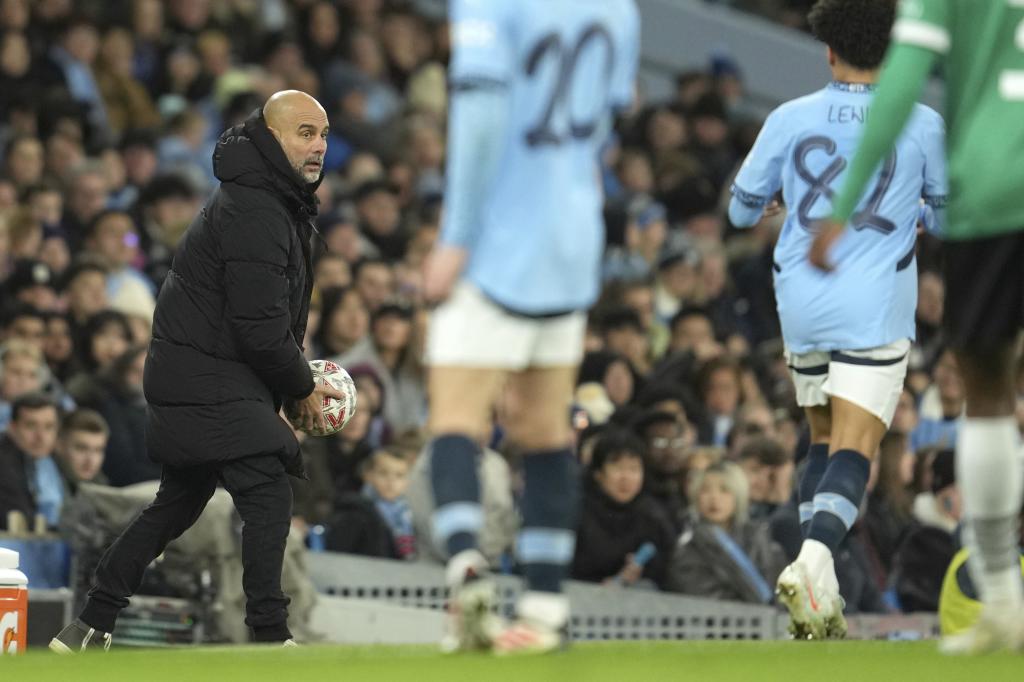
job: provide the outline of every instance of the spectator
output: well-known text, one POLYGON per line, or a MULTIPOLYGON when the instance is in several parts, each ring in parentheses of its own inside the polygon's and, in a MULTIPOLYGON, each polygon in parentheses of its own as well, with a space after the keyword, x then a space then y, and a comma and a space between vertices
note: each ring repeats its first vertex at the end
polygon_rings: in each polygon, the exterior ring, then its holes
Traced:
POLYGON ((146 453, 145 428, 146 401, 144 396, 142 379, 146 358, 146 346, 131 346, 96 373, 95 377, 76 395, 79 406, 90 408, 102 416, 109 428, 103 471, 110 485, 121 487, 145 481, 160 480, 160 467, 149 459, 146 453))
POLYGON ((915 454, 909 449, 909 436, 891 430, 881 441, 879 455, 873 467, 877 473, 868 495, 863 521, 872 546, 886 574, 892 572, 895 555, 911 529, 913 500, 912 486, 915 454))
POLYGON ((916 497, 913 504, 914 519, 920 524, 909 532, 896 556, 894 564, 894 581, 900 606, 904 612, 937 611, 945 571, 956 551, 954 535, 962 514, 960 496, 955 477, 955 454, 951 449, 936 451, 931 464, 931 490, 916 497))
POLYGON ((963 385, 956 364, 956 360, 952 351, 946 351, 940 357, 934 372, 935 382, 922 397, 919 423, 911 435, 911 446, 916 451, 929 447, 949 448, 955 445, 959 425, 963 415, 965 396, 963 385))
POLYGON ((30 305, 41 311, 54 311, 58 306, 55 288, 56 280, 53 272, 46 264, 36 260, 19 260, 15 264, 6 281, 3 292, 6 299, 30 305))
POLYGON ((634 376, 627 360, 620 355, 609 351, 588 352, 584 357, 580 367, 577 385, 594 382, 603 386, 609 399, 618 407, 625 405, 631 400, 634 392, 634 376))
POLYGON ((769 603, 773 597, 772 587, 786 562, 782 549, 769 537, 767 525, 751 521, 747 519, 748 501, 746 480, 740 468, 735 464, 723 462, 711 466, 694 479, 690 497, 697 520, 692 529, 683 534, 675 548, 669 568, 668 586, 670 590, 698 596, 756 603, 769 603))
POLYGON ((134 314, 151 321, 155 307, 155 288, 152 282, 132 267, 139 259, 139 236, 130 216, 125 211, 103 211, 95 217, 84 233, 84 252, 94 255, 108 266, 106 281, 107 299, 111 307, 127 314, 134 314))
POLYGON ((93 258, 81 257, 70 266, 64 277, 64 296, 67 302, 68 313, 72 324, 72 332, 77 341, 88 319, 107 308, 108 302, 106 284, 107 268, 103 263, 93 258))
POLYGON ((736 414, 742 399, 742 377, 739 365, 729 358, 717 358, 709 361, 701 369, 698 382, 707 419, 699 442, 715 445, 724 445, 735 420, 736 414))
POLYGON ((37 346, 20 339, 13 339, 6 342, 0 349, 0 432, 7 428, 13 418, 13 406, 17 399, 23 396, 42 392, 47 379, 47 372, 41 351, 37 346))
POLYGON ((692 444, 692 437, 685 422, 681 422, 677 416, 669 412, 650 411, 640 416, 634 426, 635 433, 645 442, 647 452, 645 484, 646 490, 657 503, 671 523, 676 534, 682 531, 686 521, 686 499, 683 487, 687 453, 692 444))
POLYGON ((27 393, 13 400, 11 422, 4 435, 0 435, 0 529, 7 529, 9 511, 19 512, 32 524, 37 514, 43 515, 48 526, 56 526, 65 496, 64 484, 57 464, 53 458, 58 429, 58 407, 52 399, 42 393, 27 393))
POLYGON ((371 501, 390 531, 398 557, 409 560, 416 558, 416 548, 411 509, 405 495, 409 487, 410 463, 397 454, 387 450, 378 450, 365 464, 363 476, 366 482, 363 489, 363 495, 371 501))
POLYGON ((644 444, 629 432, 612 430, 601 435, 594 446, 593 455, 585 476, 583 504, 571 574, 574 579, 631 586, 644 579, 660 587, 664 584, 666 565, 675 533, 669 520, 655 502, 644 492, 644 444), (645 564, 640 565, 634 560, 638 551, 649 543, 656 552, 645 564))
POLYGON ((321 358, 344 355, 367 337, 369 330, 369 312, 358 291, 350 287, 328 289, 322 292, 321 301, 321 316, 320 323, 313 338, 312 348, 314 357, 321 358))
POLYGON ((398 432, 421 425, 425 411, 426 395, 424 372, 417 353, 414 348, 413 330, 413 319, 415 312, 412 307, 402 302, 394 301, 382 304, 373 314, 370 335, 334 360, 341 366, 368 364, 380 379, 384 389, 384 417, 391 429, 398 432))
POLYGON ((383 303, 394 295, 395 288, 394 275, 387 261, 379 258, 366 258, 356 263, 353 268, 353 276, 356 288, 371 313, 375 312, 383 303))
POLYGON ((99 413, 88 409, 78 409, 63 418, 56 446, 56 459, 64 479, 65 485, 71 494, 75 494, 80 483, 106 484, 107 480, 102 471, 109 430, 106 422, 99 413))
POLYGON ((770 438, 762 436, 750 440, 739 452, 739 463, 747 478, 749 489, 749 517, 754 520, 766 520, 791 498, 793 491, 794 465, 792 452, 786 452, 778 442, 770 438))

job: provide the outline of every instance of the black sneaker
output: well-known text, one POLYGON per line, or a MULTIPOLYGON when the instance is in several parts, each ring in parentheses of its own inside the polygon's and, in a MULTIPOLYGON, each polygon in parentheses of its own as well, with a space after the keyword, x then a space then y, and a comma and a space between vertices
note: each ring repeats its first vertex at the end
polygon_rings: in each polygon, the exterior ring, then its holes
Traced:
POLYGON ((111 634, 99 631, 76 619, 51 640, 48 648, 55 653, 63 655, 78 653, 90 648, 101 648, 105 651, 109 650, 112 639, 111 634))

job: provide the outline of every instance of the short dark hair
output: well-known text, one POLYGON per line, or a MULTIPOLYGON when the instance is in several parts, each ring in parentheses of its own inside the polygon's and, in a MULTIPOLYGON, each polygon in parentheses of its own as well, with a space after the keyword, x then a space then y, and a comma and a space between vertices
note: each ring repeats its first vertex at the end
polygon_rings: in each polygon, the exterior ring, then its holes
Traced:
POLYGON ((782 466, 792 459, 791 454, 786 452, 782 445, 772 438, 759 436, 752 439, 743 446, 739 452, 738 458, 741 462, 752 458, 764 466, 782 466))
POLYGON ((62 289, 66 290, 76 278, 87 272, 96 272, 106 277, 108 273, 108 269, 105 263, 99 258, 90 254, 83 254, 74 260, 62 276, 62 289))
POLYGON ((47 394, 42 392, 32 392, 21 395, 12 401, 11 418, 12 422, 18 421, 21 413, 25 411, 32 411, 47 408, 53 408, 59 415, 59 407, 54 398, 47 394))
POLYGON ((653 426, 665 423, 669 423, 681 427, 682 425, 677 417, 672 413, 663 411, 650 409, 643 412, 633 421, 633 430, 639 437, 646 438, 646 431, 653 426))
POLYGON ((683 306, 678 312, 673 315, 669 322, 669 330, 674 330, 678 324, 690 317, 702 317, 712 322, 710 313, 706 308, 698 306, 683 306))
POLYGON ((87 225, 83 233, 84 239, 89 239, 93 237, 102 223, 112 216, 123 216, 127 218, 134 228, 134 221, 130 213, 124 210, 118 209, 104 209, 93 218, 87 225))
POLYGON ((45 323, 47 319, 47 314, 29 303, 18 302, 4 310, 0 319, 0 328, 7 328, 17 320, 23 318, 33 318, 41 320, 45 323))
POLYGON ((60 438, 66 438, 73 432, 78 431, 109 436, 109 427, 106 421, 101 414, 93 410, 85 408, 79 408, 68 414, 63 420, 61 425, 60 434, 60 438))
POLYGON ((590 471, 595 472, 600 471, 605 465, 629 457, 639 458, 644 463, 647 459, 647 450, 643 441, 633 433, 623 428, 610 427, 599 435, 594 447, 590 464, 590 471))
POLYGON ((645 329, 638 313, 633 309, 627 306, 620 306, 607 311, 600 317, 599 321, 600 327, 603 333, 626 328, 630 328, 641 334, 645 334, 645 329))
POLYGON ((813 35, 831 48, 838 58, 855 68, 869 70, 878 68, 882 62, 889 44, 890 34, 896 13, 895 0, 818 0, 807 16, 813 35))

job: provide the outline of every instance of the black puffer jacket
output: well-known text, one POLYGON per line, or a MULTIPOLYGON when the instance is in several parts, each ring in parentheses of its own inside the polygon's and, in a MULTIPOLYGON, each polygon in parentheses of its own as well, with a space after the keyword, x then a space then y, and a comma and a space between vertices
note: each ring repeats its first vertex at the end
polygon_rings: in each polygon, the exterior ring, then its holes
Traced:
POLYGON ((312 286, 310 243, 316 211, 315 185, 302 185, 260 114, 256 112, 240 125, 225 131, 214 152, 214 171, 222 183, 190 226, 179 247, 171 269, 159 295, 144 376, 144 390, 148 404, 146 439, 148 452, 155 461, 174 466, 188 466, 268 454, 279 455, 293 474, 301 469, 298 444, 288 425, 276 415, 284 399, 300 399, 312 393, 314 382, 300 345, 304 336, 312 286))

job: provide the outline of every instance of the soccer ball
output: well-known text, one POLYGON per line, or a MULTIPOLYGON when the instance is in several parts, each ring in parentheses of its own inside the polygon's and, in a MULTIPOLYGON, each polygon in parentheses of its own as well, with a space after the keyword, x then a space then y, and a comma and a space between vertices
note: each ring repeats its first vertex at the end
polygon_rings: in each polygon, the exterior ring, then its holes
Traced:
POLYGON ((327 382, 346 396, 341 400, 328 397, 324 398, 322 406, 323 415, 328 426, 328 430, 324 431, 316 429, 305 432, 313 436, 329 436, 341 431, 348 423, 357 408, 357 398, 355 385, 349 374, 340 366, 330 360, 314 360, 309 363, 313 374, 314 380, 319 386, 327 382))

